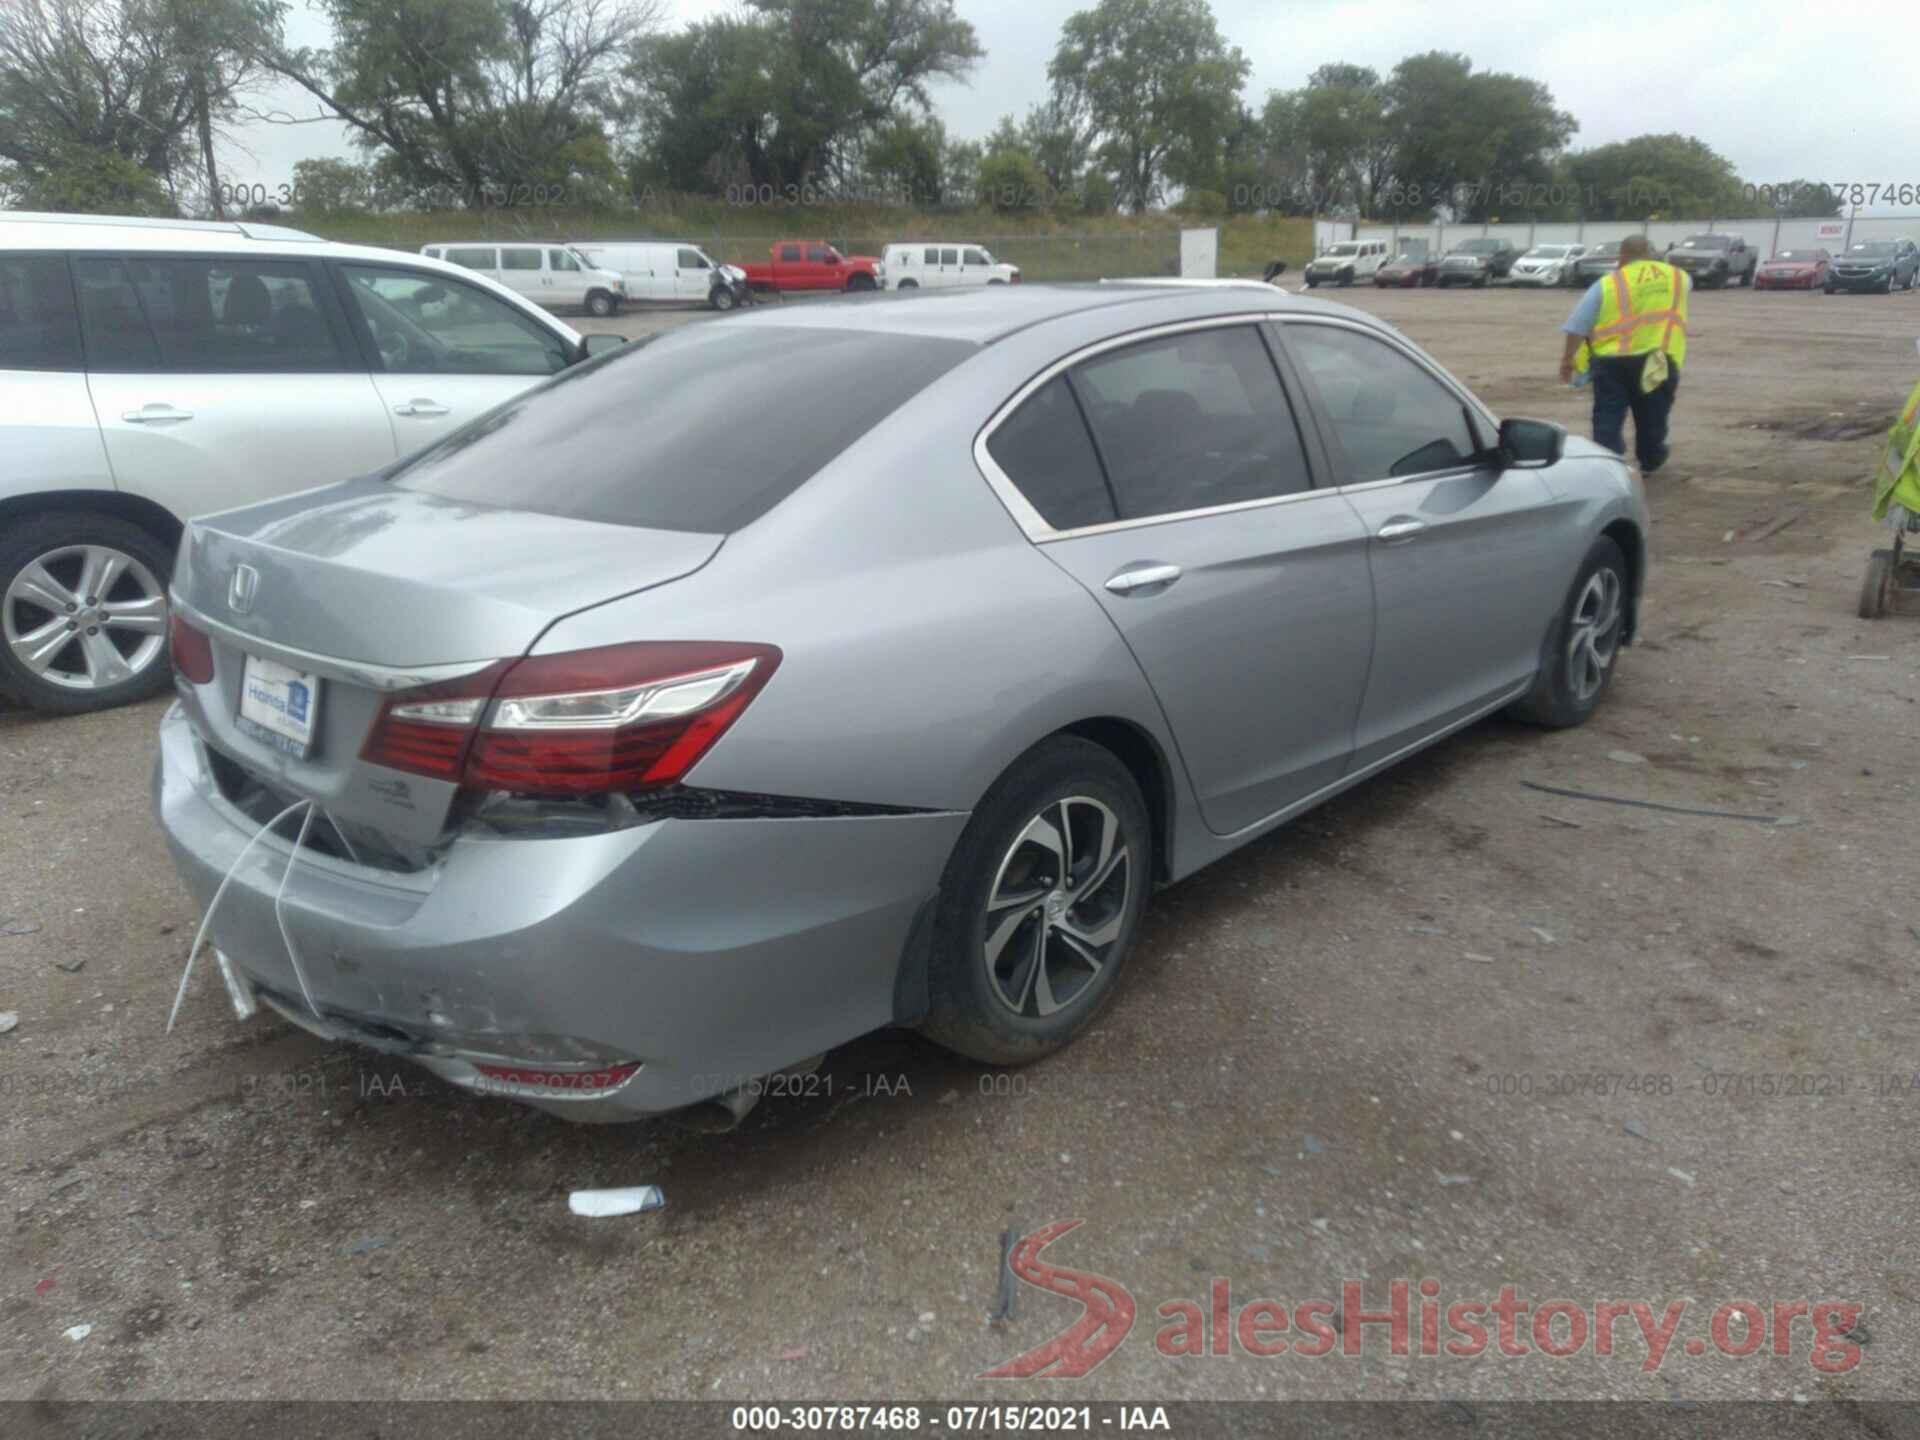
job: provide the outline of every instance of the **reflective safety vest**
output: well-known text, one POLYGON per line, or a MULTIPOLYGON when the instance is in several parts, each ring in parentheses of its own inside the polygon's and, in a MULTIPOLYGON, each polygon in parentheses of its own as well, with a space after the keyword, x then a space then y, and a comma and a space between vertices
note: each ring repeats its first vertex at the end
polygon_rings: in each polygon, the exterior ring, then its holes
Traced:
POLYGON ((1602 281, 1601 302, 1592 333, 1577 354, 1576 370, 1586 371, 1591 356, 1635 355, 1656 350, 1664 351, 1669 365, 1678 366, 1685 362, 1689 281, 1676 267, 1656 260, 1638 260, 1613 270, 1602 281))
POLYGON ((1888 435, 1888 444, 1875 478, 1873 519, 1883 519, 1891 505, 1898 504, 1913 512, 1920 513, 1920 385, 1915 385, 1888 435))

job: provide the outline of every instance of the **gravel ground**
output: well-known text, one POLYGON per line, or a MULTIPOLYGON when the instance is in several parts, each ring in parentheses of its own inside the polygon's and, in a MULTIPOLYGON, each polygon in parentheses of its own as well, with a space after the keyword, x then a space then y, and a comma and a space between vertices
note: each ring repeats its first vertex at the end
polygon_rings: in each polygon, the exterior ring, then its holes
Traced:
MULTIPOLYGON (((737 1133, 705 1136, 665 1124, 589 1129, 449 1091, 409 1068, 262 1020, 236 1026, 213 976, 201 976, 171 1037, 162 1025, 195 922, 148 812, 147 780, 161 703, 75 720, 0 711, 0 1008, 20 1018, 1 1040, 0 1398, 598 1397, 877 1399, 905 1394, 1017 1400, 1378 1397, 1885 1398, 1920 1394, 1920 1246, 1915 1227, 1920 902, 1911 892, 1920 622, 1855 619, 1876 440, 1913 379, 1920 298, 1730 294, 1700 294, 1669 471, 1653 481, 1655 568, 1640 642, 1595 721, 1575 733, 1484 723, 1159 896, 1119 998, 1080 1044, 1018 1075, 986 1073, 894 1032, 836 1051, 811 1095, 765 1103, 737 1133), (1611 1354, 1395 1358, 1375 1324, 1359 1357, 1165 1356, 1153 1342, 1173 1301, 1210 1311, 1217 1276, 1232 1300, 1339 1301, 1349 1280, 1380 1310, 1392 1279, 1439 1282, 1438 1304, 1496 1299, 1689 1303, 1660 1368, 1628 1319, 1611 1354), (1001 1233, 1077 1218, 1046 1258, 1116 1280, 1139 1304, 1133 1335, 1089 1378, 1019 1382, 978 1377, 1077 1319, 1080 1306, 1021 1285, 1013 1317, 993 1323, 1001 1233), (1722 1301, 1858 1303, 1858 1366, 1822 1374, 1801 1318, 1784 1355, 1689 1353, 1722 1301), (661 1183, 666 1211, 594 1222, 567 1213, 573 1187, 661 1183), (1769 818, 1714 819, 1547 794, 1528 783, 1769 818)), ((1556 386, 1557 326, 1571 296, 1497 291, 1342 294, 1401 325, 1501 410, 1584 424, 1581 398, 1556 386)), ((688 313, 614 321, 630 332, 701 317, 688 313)))

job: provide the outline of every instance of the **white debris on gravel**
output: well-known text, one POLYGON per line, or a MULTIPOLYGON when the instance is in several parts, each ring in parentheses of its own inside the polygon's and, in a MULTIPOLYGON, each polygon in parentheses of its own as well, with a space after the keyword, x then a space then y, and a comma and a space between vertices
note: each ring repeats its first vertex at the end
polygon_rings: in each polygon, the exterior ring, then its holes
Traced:
POLYGON ((661 1208, 665 1205, 664 1192, 657 1186, 648 1185, 607 1189, 577 1190, 569 1194, 569 1207, 572 1213, 589 1218, 604 1218, 643 1212, 661 1208))
POLYGON ((75 1343, 83 1341, 92 1333, 93 1325, 84 1323, 70 1327, 63 1332, 66 1338, 75 1343))

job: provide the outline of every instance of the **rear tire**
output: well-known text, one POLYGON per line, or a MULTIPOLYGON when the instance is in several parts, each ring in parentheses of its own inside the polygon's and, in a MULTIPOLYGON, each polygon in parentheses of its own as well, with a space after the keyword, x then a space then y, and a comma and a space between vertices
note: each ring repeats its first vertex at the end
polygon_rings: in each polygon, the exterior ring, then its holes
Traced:
POLYGON ((120 517, 78 510, 43 513, 9 526, 0 540, 0 692, 31 708, 51 713, 76 714, 107 709, 144 699, 165 689, 169 679, 166 590, 172 562, 172 551, 152 533, 120 517), (106 560, 115 567, 106 589, 87 594, 83 582, 101 573, 90 567, 106 560), (50 651, 63 635, 72 640, 50 651), (78 607, 69 613, 63 599, 78 607), (87 625, 90 614, 102 623, 87 625))
POLYGON ((1610 537, 1597 539, 1580 568, 1550 633, 1542 666, 1531 691, 1509 709, 1514 717, 1550 728, 1568 728, 1585 722, 1593 714, 1610 683, 1615 669, 1626 611, 1627 569, 1623 552, 1610 537))
POLYGON ((962 1055, 988 1064, 1023 1064, 1057 1050, 1087 1026, 1109 999, 1134 943, 1152 875, 1152 830, 1145 803, 1130 772, 1106 749, 1076 737, 1060 736, 1041 743, 1016 762, 983 798, 956 846, 942 879, 929 970, 930 1012, 921 1027, 933 1040, 962 1055))

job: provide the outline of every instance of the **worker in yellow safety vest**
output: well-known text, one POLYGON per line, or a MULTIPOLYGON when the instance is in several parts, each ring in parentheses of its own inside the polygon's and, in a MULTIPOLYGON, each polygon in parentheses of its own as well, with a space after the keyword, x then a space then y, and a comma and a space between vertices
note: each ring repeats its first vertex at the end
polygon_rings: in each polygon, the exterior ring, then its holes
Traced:
POLYGON ((1562 383, 1591 383, 1593 394, 1593 439, 1624 456, 1625 419, 1630 411, 1634 418, 1636 457, 1643 475, 1654 474, 1667 460, 1669 420, 1686 353, 1689 277, 1675 266, 1652 258, 1645 235, 1630 235, 1621 242, 1618 266, 1590 287, 1562 327, 1565 339, 1559 374, 1562 383))

